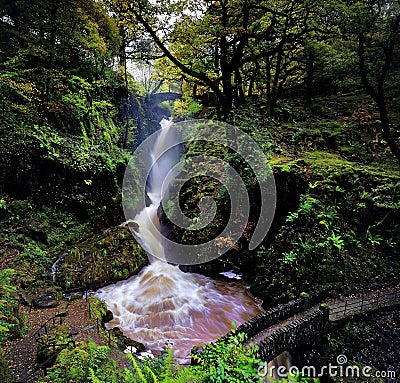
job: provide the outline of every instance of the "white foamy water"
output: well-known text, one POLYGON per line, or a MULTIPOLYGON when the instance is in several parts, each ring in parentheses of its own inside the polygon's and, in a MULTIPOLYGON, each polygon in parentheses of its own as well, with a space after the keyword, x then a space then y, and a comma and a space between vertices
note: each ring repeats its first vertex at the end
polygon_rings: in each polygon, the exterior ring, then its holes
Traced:
POLYGON ((168 340, 172 342, 176 357, 183 358, 188 356, 193 346, 212 341, 225 334, 233 328, 232 321, 239 325, 250 319, 261 312, 259 305, 247 292, 244 286, 239 282, 227 282, 223 280, 214 280, 199 274, 182 272, 177 266, 173 266, 161 261, 156 261, 142 270, 139 274, 125 281, 100 289, 96 295, 106 301, 107 305, 114 315, 114 319, 107 324, 108 328, 119 327, 125 335, 144 344, 151 350, 161 350, 168 340))
POLYGON ((169 128, 169 121, 164 120, 160 123, 162 128, 151 154, 153 160, 158 159, 161 153, 165 153, 154 165, 150 173, 147 193, 152 203, 143 209, 134 219, 139 228, 136 238, 148 254, 151 264, 143 269, 138 275, 98 290, 96 296, 104 300, 115 318, 107 324, 108 328, 119 327, 126 336, 142 343, 151 350, 161 350, 167 342, 172 342, 176 358, 187 358, 193 346, 212 341, 224 335, 233 328, 232 321, 238 326, 261 312, 260 303, 250 296, 241 282, 236 281, 216 280, 197 274, 182 272, 178 267, 159 260, 165 258, 164 250, 157 211, 161 201, 161 191, 168 174, 180 156, 179 148, 164 150, 177 141, 173 133, 169 128))

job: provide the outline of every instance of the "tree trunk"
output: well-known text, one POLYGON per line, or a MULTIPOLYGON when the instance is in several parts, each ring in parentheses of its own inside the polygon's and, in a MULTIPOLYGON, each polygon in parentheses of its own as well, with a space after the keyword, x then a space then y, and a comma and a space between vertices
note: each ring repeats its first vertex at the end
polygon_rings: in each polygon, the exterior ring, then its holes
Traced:
POLYGON ((269 107, 269 114, 270 116, 274 116, 280 91, 279 87, 279 83, 282 66, 282 59, 283 53, 281 49, 277 54, 274 77, 271 89, 271 93, 269 107))
POLYGON ((266 94, 267 110, 270 110, 270 106, 272 101, 271 92, 271 84, 272 78, 271 69, 271 65, 270 58, 268 57, 266 57, 266 94))
POLYGON ((254 82, 254 78, 255 77, 251 76, 249 81, 248 90, 248 97, 251 98, 252 98, 253 94, 254 82))
POLYGON ((313 90, 314 68, 314 48, 310 47, 308 49, 307 55, 306 76, 306 106, 310 106, 312 102, 313 90))
MULTIPOLYGON (((367 73, 367 69, 365 63, 364 34, 360 32, 358 41, 359 69, 360 75, 362 82, 368 93, 377 104, 380 116, 382 133, 384 138, 386 141, 390 150, 400 164, 400 147, 391 131, 384 91, 384 83, 386 78, 387 72, 393 53, 393 45, 391 50, 387 49, 385 53, 386 55, 386 60, 383 71, 379 77, 378 85, 375 87, 368 78, 367 73)), ((400 23, 400 17, 398 21, 400 23)))
POLYGON ((243 80, 239 69, 236 69, 235 72, 235 82, 236 90, 235 94, 236 94, 237 103, 240 104, 244 102, 245 98, 245 94, 243 88, 243 80))
POLYGON ((378 94, 378 103, 377 101, 380 116, 382 132, 383 136, 389 147, 391 151, 396 158, 400 166, 400 148, 397 143, 396 139, 393 135, 390 128, 390 124, 388 115, 387 106, 385 99, 383 95, 378 94))

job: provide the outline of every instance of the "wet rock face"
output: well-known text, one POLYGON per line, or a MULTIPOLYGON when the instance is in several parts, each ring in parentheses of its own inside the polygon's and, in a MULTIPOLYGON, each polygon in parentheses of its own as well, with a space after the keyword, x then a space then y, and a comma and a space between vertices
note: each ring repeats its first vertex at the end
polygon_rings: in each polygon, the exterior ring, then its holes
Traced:
POLYGON ((145 346, 141 343, 129 338, 125 336, 121 330, 117 327, 114 328, 108 331, 110 331, 110 338, 117 348, 122 351, 125 351, 126 349, 131 350, 136 353, 139 353, 145 351, 145 346))
POLYGON ((105 230, 101 233, 93 236, 68 250, 67 254, 60 260, 55 275, 55 282, 64 289, 84 288, 94 289, 126 278, 137 273, 140 269, 148 263, 147 255, 136 241, 130 231, 124 227, 114 227, 105 230))

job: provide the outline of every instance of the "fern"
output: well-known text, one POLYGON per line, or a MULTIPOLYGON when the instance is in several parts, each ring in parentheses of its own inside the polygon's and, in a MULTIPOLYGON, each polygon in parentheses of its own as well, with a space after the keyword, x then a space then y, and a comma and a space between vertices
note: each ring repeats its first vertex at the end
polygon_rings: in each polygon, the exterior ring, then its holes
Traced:
POLYGON ((162 377, 163 377, 163 381, 168 381, 168 379, 172 378, 173 374, 173 367, 174 369, 173 360, 173 352, 171 348, 169 346, 166 351, 166 353, 164 361, 165 366, 165 370, 162 377))
POLYGON ((136 372, 140 379, 142 383, 147 383, 147 381, 144 375, 143 374, 141 369, 136 360, 133 356, 132 354, 128 354, 128 358, 131 360, 136 372))
POLYGON ((136 381, 132 371, 126 368, 125 368, 123 376, 123 382, 126 383, 135 383, 136 381))
POLYGON ((206 376, 205 372, 197 368, 193 367, 187 367, 189 368, 184 368, 178 371, 176 375, 173 379, 164 381, 161 383, 198 383, 203 382, 203 378, 206 376))
POLYGON ((97 377, 93 369, 91 368, 89 368, 90 377, 91 383, 105 383, 98 378, 97 377))
POLYGON ((147 366, 146 365, 146 369, 149 373, 153 379, 153 383, 159 383, 156 376, 152 370, 147 366))

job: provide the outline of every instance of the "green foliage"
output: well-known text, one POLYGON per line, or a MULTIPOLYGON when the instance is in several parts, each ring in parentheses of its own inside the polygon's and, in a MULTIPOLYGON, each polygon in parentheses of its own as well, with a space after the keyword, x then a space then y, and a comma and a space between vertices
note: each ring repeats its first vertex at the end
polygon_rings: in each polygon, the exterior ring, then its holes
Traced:
POLYGON ((79 343, 76 348, 70 347, 62 350, 58 356, 55 364, 48 370, 47 375, 38 382, 42 383, 66 383, 72 381, 75 383, 86 383, 90 382, 97 383, 120 383, 125 382, 123 379, 123 372, 118 369, 115 361, 108 356, 109 350, 108 346, 99 346, 90 340, 87 343, 83 342, 79 343))
POLYGON ((18 301, 16 292, 17 288, 14 284, 15 271, 11 269, 2 269, 0 272, 0 344, 9 337, 21 337, 26 333, 27 329, 25 323, 25 319, 20 313, 18 305, 18 301))
POLYGON ((347 40, 344 36, 338 36, 334 39, 325 39, 321 41, 312 42, 314 51, 315 59, 314 66, 315 64, 315 87, 319 90, 324 90, 329 87, 343 93, 348 92, 352 92, 356 89, 361 89, 361 82, 358 76, 355 76, 358 69, 358 59, 356 42, 347 40))
POLYGON ((318 383, 320 382, 319 378, 313 378, 304 376, 299 373, 293 374, 289 373, 286 378, 275 379, 272 377, 267 377, 269 378, 267 379, 273 383, 283 382, 281 383, 318 383))
POLYGON ((132 364, 132 368, 126 368, 123 370, 118 367, 115 361, 108 356, 110 349, 106 346, 99 346, 90 340, 86 343, 81 341, 75 348, 71 346, 61 351, 57 358, 56 362, 48 371, 46 377, 42 378, 38 383, 67 383, 72 381, 75 383, 146 383, 201 383, 205 373, 196 367, 184 368, 176 364, 172 358, 172 351, 166 351, 163 357, 157 360, 149 359, 142 362, 139 361, 131 354, 126 355, 132 364))
POLYGON ((71 89, 69 93, 63 95, 62 99, 66 106, 74 116, 81 126, 83 141, 83 146, 87 148, 94 145, 103 143, 110 148, 114 144, 118 141, 118 131, 112 117, 116 115, 115 107, 107 100, 99 97, 102 93, 103 82, 95 81, 89 82, 83 78, 75 75, 70 78, 69 82, 71 89))
POLYGON ((47 375, 38 383, 66 383, 72 380, 77 383, 84 383, 88 382, 99 383, 193 383, 210 382, 231 383, 236 382, 241 383, 259 381, 258 370, 261 362, 256 356, 256 347, 247 348, 243 344, 245 338, 244 334, 235 334, 224 340, 220 339, 214 343, 202 346, 201 354, 192 356, 199 365, 186 367, 179 366, 173 359, 173 350, 167 347, 160 359, 146 359, 142 362, 137 360, 132 354, 128 354, 132 367, 123 371, 117 367, 116 363, 108 356, 109 348, 105 346, 98 346, 92 341, 79 343, 76 348, 70 347, 61 351, 53 367, 49 369, 47 375))
POLYGON ((98 322, 102 322, 107 312, 107 307, 106 303, 102 300, 97 298, 91 297, 89 298, 90 316, 90 317, 97 320, 98 322))
MULTIPOLYGON (((378 284, 394 283, 397 279, 394 273, 383 271, 394 267, 393 260, 398 265, 393 256, 397 240, 387 229, 392 225, 398 228, 396 221, 399 213, 397 203, 399 196, 398 190, 399 175, 398 170, 383 159, 372 166, 351 161, 337 154, 324 151, 301 151, 300 144, 306 141, 295 141, 294 147, 300 157, 292 160, 291 155, 271 157, 272 164, 279 177, 295 177, 307 191, 300 195, 298 205, 287 214, 284 223, 272 241, 272 245, 257 250, 259 271, 252 286, 255 294, 284 301, 298 296, 298 291, 312 289, 316 284, 329 283, 362 285, 367 289, 371 283, 378 284)), ((336 142, 353 134, 351 129, 336 131, 333 123, 331 129, 336 142)), ((361 158, 352 149, 353 157, 361 158)), ((305 138, 312 131, 303 132, 305 138)))
MULTIPOLYGON (((92 220, 109 216, 107 206, 118 205, 118 181, 128 156, 119 149, 123 128, 119 113, 130 81, 115 64, 117 59, 126 72, 126 56, 133 43, 139 53, 152 51, 152 43, 143 37, 133 12, 141 14, 144 28, 166 31, 167 50, 182 64, 178 70, 158 61, 166 77, 180 80, 184 71, 183 89, 203 94, 211 89, 218 100, 217 109, 224 109, 220 116, 226 118, 233 99, 240 106, 246 96, 251 94, 260 101, 237 109, 229 117, 254 138, 269 157, 280 179, 293 179, 287 192, 295 200, 302 193, 299 203, 275 228, 277 235, 257 251, 256 275, 252 277, 259 296, 283 300, 320 283, 358 281, 360 274, 371 284, 398 280, 398 248, 399 174, 388 157, 380 127, 382 123, 372 105, 353 106, 358 102, 359 95, 331 95, 333 91, 355 91, 360 87, 357 45, 360 36, 365 37, 366 80, 383 91, 391 106, 390 118, 397 115, 400 79, 398 65, 383 63, 392 41, 398 54, 398 30, 392 32, 399 9, 397 3, 375 3, 370 7, 363 3, 323 2, 210 2, 207 9, 199 12, 187 1, 166 1, 137 8, 124 0, 111 2, 78 0, 58 2, 20 0, 6 3, 1 12, 2 29, 0 59, 0 113, 1 187, 12 178, 11 190, 35 194, 36 201, 0 198, 0 255, 16 265, 18 280, 29 286, 40 282, 41 275, 62 252, 90 231, 92 220), (297 101, 305 88, 313 95, 329 92, 324 102, 314 97, 308 110, 297 101), (82 222, 73 213, 64 212, 72 207, 73 212, 85 211, 91 222, 82 222), (284 94, 295 97, 296 102, 278 102, 284 94), (170 26, 158 13, 171 13, 170 26), (53 196, 56 208, 45 206, 53 196)), ((129 248, 122 252, 123 259, 113 259, 114 251, 121 248, 116 241, 100 238, 100 244, 86 248, 77 245, 68 254, 66 267, 90 263, 81 275, 65 274, 65 288, 80 280, 85 283, 100 275, 104 278, 123 278, 139 268, 143 259, 135 243, 133 250, 138 257, 129 263, 129 248)), ((54 381, 77 379, 97 383, 110 380, 133 382, 136 378, 149 380, 191 381, 190 375, 199 373, 194 369, 176 370, 168 356, 156 375, 150 366, 135 365, 135 372, 127 370, 119 378, 104 373, 82 345, 75 360, 62 366, 69 374, 55 376, 54 381)), ((182 203, 184 212, 193 219, 193 228, 199 220, 197 204, 203 196, 210 195, 217 200, 219 211, 213 223, 201 233, 173 233, 185 243, 195 243, 218 232, 229 209, 226 189, 210 178, 198 177, 184 186, 182 203)), ((239 381, 253 363, 229 343, 206 350, 212 369, 209 381, 225 381, 228 376, 239 381)), ((22 332, 23 325, 16 310, 17 300, 11 274, 5 269, 0 275, 0 339, 22 332)), ((224 148, 208 145, 205 154, 218 154, 236 167, 248 186, 254 186, 254 177, 241 159, 224 148)), ((198 114, 202 107, 188 96, 174 104, 175 117, 189 118, 198 114)), ((189 150, 193 155, 201 145, 193 145, 189 150)), ((105 365, 112 363, 103 355, 105 365)), ((395 118, 392 127, 400 126, 395 118)))
POLYGON ((46 361, 53 356, 57 355, 59 352, 67 347, 72 339, 69 326, 65 324, 61 324, 51 327, 50 331, 42 335, 39 339, 38 343, 37 356, 38 360, 42 363, 46 361))
POLYGON ((246 339, 245 333, 230 334, 227 339, 220 339, 213 343, 207 344, 202 347, 201 353, 192 357, 207 371, 207 382, 230 383, 239 383, 260 381, 258 370, 260 366, 261 360, 257 358, 257 346, 246 347, 242 344, 246 339))
POLYGON ((191 355, 197 365, 183 368, 175 363, 172 356, 173 350, 167 347, 162 358, 157 360, 150 359, 141 364, 138 363, 133 356, 129 356, 133 364, 134 369, 141 383, 194 383, 199 382, 239 383, 260 381, 258 371, 261 361, 257 357, 257 347, 245 347, 243 344, 246 338, 244 333, 231 334, 227 339, 220 339, 213 343, 203 345, 199 354, 191 355))
POLYGON ((143 383, 201 383, 206 375, 206 370, 195 366, 184 367, 177 364, 173 357, 173 350, 170 348, 165 348, 160 359, 147 359, 143 362, 138 362, 134 356, 127 354, 132 363, 135 374, 138 378, 138 382, 143 383))
POLYGON ((295 247, 282 253, 282 263, 287 266, 305 264, 316 261, 325 262, 331 257, 343 250, 345 245, 345 241, 339 233, 341 229, 340 215, 334 206, 328 206, 323 202, 310 195, 302 195, 299 206, 297 210, 288 214, 286 218, 286 223, 290 225, 298 225, 304 228, 308 226, 312 227, 317 221, 319 226, 314 226, 314 235, 310 237, 307 231, 298 233, 294 242, 295 247))
POLYGON ((0 209, 7 210, 7 204, 5 200, 3 199, 1 199, 0 202, 0 209))
MULTIPOLYGON (((309 215, 311 211, 315 205, 319 204, 318 200, 308 195, 304 196, 302 196, 302 201, 301 199, 300 204, 297 210, 288 214, 286 218, 286 223, 291 223, 295 221, 301 217, 308 219, 309 215)), ((325 221, 321 221, 320 223, 324 222, 325 224, 325 221)))
MULTIPOLYGON (((70 107, 69 100, 63 100, 64 97, 79 97, 79 90, 73 89, 74 84, 67 80, 75 78, 81 79, 81 84, 87 85, 94 81, 104 90, 109 84, 115 86, 116 82, 111 81, 109 73, 112 69, 111 59, 119 50, 120 40, 116 24, 99 3, 92 1, 71 1, 54 4, 38 0, 35 4, 26 1, 20 2, 13 7, 4 9, 4 16, 10 21, 4 23, 4 38, 11 43, 5 44, 0 59, 0 84, 5 96, 2 105, 6 120, 17 122, 22 121, 32 124, 47 119, 55 126, 73 131, 79 112, 70 107), (30 25, 29 29, 24 26, 30 25)), ((96 102, 99 93, 88 93, 87 103, 96 102)), ((96 119, 88 115, 88 121, 96 119)))
POLYGON ((78 241, 83 235, 87 235, 90 231, 88 222, 79 221, 74 214, 65 212, 51 207, 45 206, 40 209, 29 200, 8 200, 7 216, 2 221, 0 232, 0 246, 8 242, 8 249, 15 249, 17 253, 15 260, 16 275, 18 280, 33 287, 34 282, 37 278, 41 278, 41 274, 50 267, 62 251, 65 251, 66 244, 74 241, 78 241))
POLYGON ((196 117, 199 112, 201 111, 202 107, 202 105, 190 97, 186 97, 181 100, 177 100, 174 102, 173 109, 173 116, 178 119, 188 119, 196 117))
POLYGON ((92 130, 89 137, 83 122, 81 120, 82 130, 82 137, 75 136, 59 132, 49 125, 34 125, 32 130, 24 128, 17 128, 14 134, 16 135, 15 140, 20 143, 24 140, 24 146, 28 144, 43 149, 43 157, 59 163, 65 166, 71 167, 78 172, 89 172, 95 174, 104 170, 108 170, 114 173, 118 163, 123 163, 128 159, 128 154, 120 150, 116 145, 118 137, 114 123, 110 122, 106 123, 100 119, 106 118, 107 112, 103 116, 98 118, 99 131, 92 130))

